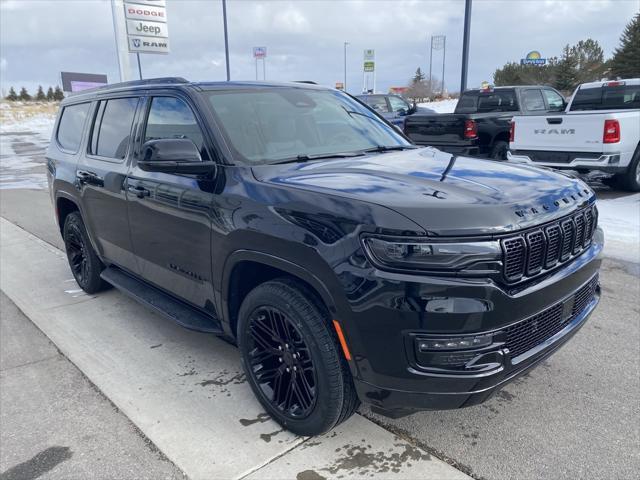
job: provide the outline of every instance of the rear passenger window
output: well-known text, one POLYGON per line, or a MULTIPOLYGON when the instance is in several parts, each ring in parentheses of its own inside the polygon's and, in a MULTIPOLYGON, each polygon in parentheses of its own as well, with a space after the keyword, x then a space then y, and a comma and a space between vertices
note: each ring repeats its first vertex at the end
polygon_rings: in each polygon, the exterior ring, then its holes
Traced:
POLYGON ((127 153, 133 121, 138 101, 138 98, 121 98, 101 101, 96 116, 90 146, 90 153, 95 155, 119 160, 123 160, 127 153))
POLYGON ((522 93, 523 105, 526 111, 542 111, 546 109, 541 91, 539 90, 529 89, 531 90, 524 90, 522 93))
POLYGON ((72 152, 76 152, 80 146, 84 124, 88 114, 90 103, 84 103, 80 104, 67 106, 63 109, 59 123, 57 134, 57 140, 61 147, 72 152))
POLYGON ((173 97, 154 97, 150 107, 145 134, 144 142, 151 140, 173 138, 187 138, 193 141, 200 152, 201 158, 205 161, 210 159, 205 147, 204 146, 204 139, 202 131, 191 108, 182 100, 173 97))

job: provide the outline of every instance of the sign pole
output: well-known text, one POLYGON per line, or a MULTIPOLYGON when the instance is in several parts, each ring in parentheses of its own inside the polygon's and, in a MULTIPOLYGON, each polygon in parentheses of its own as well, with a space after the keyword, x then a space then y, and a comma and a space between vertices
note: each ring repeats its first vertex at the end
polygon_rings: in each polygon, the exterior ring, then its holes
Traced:
POLYGON ((139 52, 136 52, 137 62, 138 67, 139 79, 142 80, 143 78, 142 73, 140 56, 139 52))
POLYGON ((263 57, 263 81, 266 81, 266 57, 263 57))
POLYGON ((113 26, 116 45, 116 51, 118 60, 119 74, 119 80, 122 82, 129 80, 133 77, 131 74, 130 58, 126 43, 126 29, 123 11, 124 5, 123 0, 111 0, 113 26))
POLYGON ((461 77, 460 94, 463 93, 467 86, 468 62, 469 52, 470 30, 471 13, 472 5, 472 0, 465 0, 465 13, 464 22, 463 43, 462 64, 461 77))
POLYGON ((430 45, 429 64, 429 95, 432 96, 432 63, 433 43, 433 36, 432 34, 430 41, 430 45))
POLYGON ((445 80, 444 82, 445 74, 445 67, 446 47, 446 36, 444 36, 443 41, 443 57, 442 70, 441 91, 441 95, 444 96, 445 86, 445 80))
POLYGON ((224 35, 225 48, 226 70, 226 77, 227 81, 230 81, 230 70, 229 59, 228 36, 227 22, 226 5, 226 0, 222 0, 223 13, 224 35))
POLYGON ((348 42, 344 42, 344 81, 343 88, 344 92, 347 92, 347 47, 349 44, 348 42))

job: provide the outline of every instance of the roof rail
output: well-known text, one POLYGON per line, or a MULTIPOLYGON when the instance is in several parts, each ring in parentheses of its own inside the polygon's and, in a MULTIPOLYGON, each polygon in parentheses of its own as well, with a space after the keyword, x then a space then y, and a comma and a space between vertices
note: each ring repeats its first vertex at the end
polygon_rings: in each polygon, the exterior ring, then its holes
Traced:
POLYGON ((109 84, 95 88, 88 89, 73 93, 74 96, 86 93, 98 92, 136 86, 172 84, 186 84, 190 82, 183 77, 157 77, 159 78, 154 78, 138 80, 109 84))

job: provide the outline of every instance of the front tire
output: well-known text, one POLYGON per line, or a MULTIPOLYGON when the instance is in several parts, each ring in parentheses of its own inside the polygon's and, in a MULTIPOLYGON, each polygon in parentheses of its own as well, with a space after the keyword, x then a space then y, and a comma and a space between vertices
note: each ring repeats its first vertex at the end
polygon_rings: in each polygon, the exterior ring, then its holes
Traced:
POLYGON ((353 414, 359 403, 348 366, 339 348, 333 331, 329 326, 327 315, 313 294, 303 285, 291 279, 283 278, 261 284, 249 293, 243 302, 239 312, 238 339, 245 373, 253 391, 262 405, 274 420, 293 433, 304 436, 318 435, 327 432, 353 414))
POLYGON ((101 279, 100 274, 104 266, 96 254, 91 244, 83 221, 80 213, 76 211, 67 215, 64 223, 63 232, 63 238, 70 268, 78 285, 87 293, 92 294, 107 288, 108 284, 101 279))

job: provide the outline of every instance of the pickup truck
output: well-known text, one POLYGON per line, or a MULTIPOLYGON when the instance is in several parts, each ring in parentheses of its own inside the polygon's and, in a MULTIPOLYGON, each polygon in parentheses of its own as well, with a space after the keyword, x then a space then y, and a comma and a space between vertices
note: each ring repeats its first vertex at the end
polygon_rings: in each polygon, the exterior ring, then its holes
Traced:
POLYGON ((469 90, 464 92, 458 102, 453 114, 411 115, 405 119, 404 132, 415 144, 431 146, 450 153, 475 156, 484 156, 499 160, 505 160, 507 156, 511 118, 515 115, 537 115, 564 110, 566 103, 563 96, 551 87, 543 86, 513 86, 469 90))
POLYGON ((392 124, 401 128, 403 127, 405 119, 408 115, 436 113, 434 110, 409 104, 405 99, 398 95, 388 94, 363 94, 356 97, 383 117, 392 124))
POLYGON ((562 169, 570 169, 582 172, 597 170, 613 173, 615 185, 630 191, 640 191, 640 78, 582 84, 577 88, 565 111, 558 115, 529 117, 525 116, 514 116, 508 159, 513 162, 534 164, 562 169))

